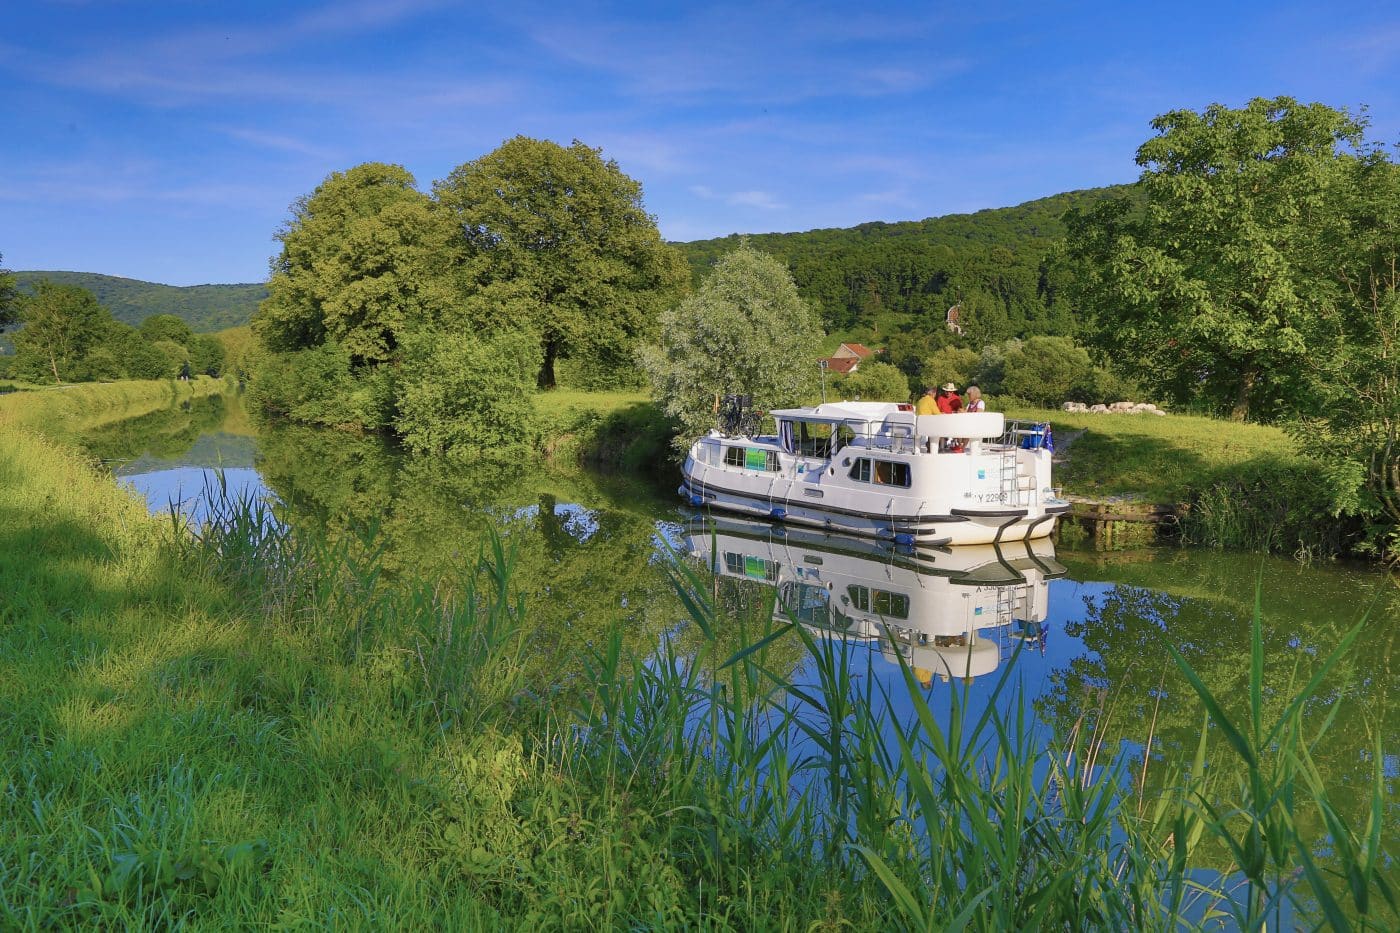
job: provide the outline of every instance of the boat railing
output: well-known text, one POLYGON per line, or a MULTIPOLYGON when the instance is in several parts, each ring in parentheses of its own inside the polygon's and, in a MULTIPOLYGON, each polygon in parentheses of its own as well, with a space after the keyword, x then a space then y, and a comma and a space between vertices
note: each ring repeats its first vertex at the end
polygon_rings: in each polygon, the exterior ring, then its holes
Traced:
POLYGON ((1053 450, 1053 440, 1049 423, 1018 420, 1006 421, 1006 430, 996 443, 1005 447, 1033 450, 1042 449, 1053 450))

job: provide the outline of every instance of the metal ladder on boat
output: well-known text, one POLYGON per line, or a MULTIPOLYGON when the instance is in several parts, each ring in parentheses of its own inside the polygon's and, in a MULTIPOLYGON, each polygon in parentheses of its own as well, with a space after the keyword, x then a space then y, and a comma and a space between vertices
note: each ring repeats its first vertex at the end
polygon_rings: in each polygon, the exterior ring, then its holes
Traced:
POLYGON ((1003 503, 1009 508, 1017 508, 1034 505, 1037 498, 1035 474, 1020 473, 1017 448, 1012 447, 1002 451, 1000 455, 1000 489, 1003 503))
POLYGON ((1015 447, 1001 451, 1000 459, 1000 485, 1001 499, 1004 505, 1010 508, 1020 507, 1020 495, 1017 451, 1015 447))

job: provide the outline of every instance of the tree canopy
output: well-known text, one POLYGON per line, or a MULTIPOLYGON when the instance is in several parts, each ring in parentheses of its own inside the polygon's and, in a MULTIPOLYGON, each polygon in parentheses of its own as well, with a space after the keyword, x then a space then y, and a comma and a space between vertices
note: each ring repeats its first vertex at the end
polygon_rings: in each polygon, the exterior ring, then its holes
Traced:
POLYGON ((1323 322, 1337 295, 1336 277, 1327 270, 1329 246, 1344 237, 1356 170, 1369 158, 1363 150, 1365 124, 1344 111, 1281 97, 1253 100, 1238 110, 1215 104, 1199 113, 1183 109, 1159 116, 1151 123, 1157 134, 1138 149, 1143 207, 1121 197, 1069 213, 1066 255, 1072 274, 1067 284, 1077 304, 1089 317, 1089 337, 1101 348, 1140 373, 1144 381, 1182 403, 1195 398, 1238 417, 1273 417, 1306 406, 1304 374, 1328 343, 1323 322))
POLYGON ((778 260, 743 244, 720 260, 698 291, 661 316, 659 343, 643 348, 638 357, 664 410, 683 425, 676 444, 683 448, 713 425, 716 397, 725 393, 751 394, 759 409, 801 403, 815 391, 819 374, 816 364, 822 334, 815 314, 799 296, 790 274, 778 260))
MULTIPOLYGON (((18 291, 15 277, 10 271, 0 266, 0 332, 18 321, 18 291)), ((0 262, 4 256, 0 253, 0 262)))
POLYGON ((678 296, 687 278, 682 260, 661 238, 654 219, 643 209, 641 185, 621 171, 616 162, 576 140, 568 147, 518 135, 485 156, 459 166, 434 187, 437 200, 454 214, 465 245, 467 280, 474 291, 508 283, 521 300, 516 309, 528 319, 520 322, 539 335, 542 353, 539 386, 554 386, 556 359, 578 353, 598 355, 619 366, 630 365, 634 341, 648 336, 661 309, 678 296))
POLYGON ((77 287, 40 282, 33 295, 25 297, 21 302, 20 319, 24 326, 13 335, 16 351, 15 372, 38 380, 50 375, 55 383, 87 378, 83 362, 89 351, 108 333, 115 322, 91 293, 77 287))
POLYGON ((313 348, 330 339, 344 347, 354 361, 375 364, 390 360, 408 330, 446 315, 458 298, 452 275, 461 255, 450 223, 427 196, 418 191, 413 176, 400 166, 366 162, 343 173, 334 173, 294 206, 291 219, 278 234, 283 249, 273 262, 268 296, 254 316, 253 326, 265 346, 283 352, 313 348))
POLYGON ((169 314, 157 314, 146 318, 141 323, 139 329, 141 336, 148 341, 168 340, 181 345, 187 345, 193 337, 193 333, 189 325, 179 317, 169 314))

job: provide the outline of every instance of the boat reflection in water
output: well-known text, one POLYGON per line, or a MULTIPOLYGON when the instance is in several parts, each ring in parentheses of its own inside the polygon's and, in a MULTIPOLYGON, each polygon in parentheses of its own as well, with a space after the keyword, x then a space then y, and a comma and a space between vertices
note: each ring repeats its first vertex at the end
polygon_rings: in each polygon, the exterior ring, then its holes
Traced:
POLYGON ((870 643, 893 662, 898 650, 926 688, 935 677, 971 679, 994 671, 1019 643, 1044 651, 1049 580, 1065 575, 1050 538, 948 548, 903 548, 878 540, 840 536, 727 517, 694 518, 687 528, 685 550, 721 576, 757 582, 777 589, 774 617, 785 622, 789 615, 817 635, 870 643))

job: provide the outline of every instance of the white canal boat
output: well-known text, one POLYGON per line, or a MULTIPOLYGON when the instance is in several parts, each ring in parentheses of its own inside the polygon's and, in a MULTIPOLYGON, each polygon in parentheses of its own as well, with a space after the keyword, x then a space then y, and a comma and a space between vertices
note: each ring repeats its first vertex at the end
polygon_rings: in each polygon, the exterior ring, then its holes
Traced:
POLYGON ((908 549, 881 542, 734 518, 692 521, 684 541, 685 552, 710 565, 716 575, 776 588, 775 620, 793 619, 818 635, 866 643, 892 659, 897 650, 927 687, 934 678, 971 678, 991 673, 1024 642, 1043 647, 1048 611, 1048 582, 1067 573, 1055 557, 1053 543, 1046 538, 963 548, 908 549))
POLYGON ((721 427, 695 442, 686 458, 680 492, 691 504, 835 532, 881 538, 908 545, 974 545, 1047 537, 1071 504, 1056 497, 1051 484, 1051 447, 1047 425, 1008 423, 1000 412, 916 415, 910 405, 872 402, 843 402, 769 412, 777 433, 758 434, 753 415, 729 396, 721 427))

